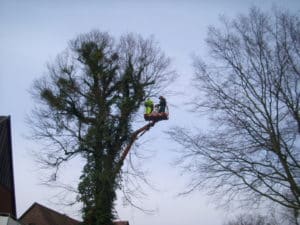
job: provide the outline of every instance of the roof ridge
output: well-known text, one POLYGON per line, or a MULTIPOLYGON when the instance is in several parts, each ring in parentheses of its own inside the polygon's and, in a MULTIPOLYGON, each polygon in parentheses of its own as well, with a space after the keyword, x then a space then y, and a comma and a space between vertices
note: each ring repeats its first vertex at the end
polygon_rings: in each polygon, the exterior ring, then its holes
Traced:
MULTIPOLYGON (((31 213, 32 209, 35 213, 40 215, 40 217, 43 221, 47 221, 47 224, 52 224, 50 225, 57 224, 74 225, 78 225, 83 222, 72 218, 65 214, 63 214, 55 210, 36 202, 34 202, 29 208, 19 219, 21 222, 22 218, 26 218, 28 213, 29 213, 29 218, 35 215, 34 214, 34 213, 31 213)), ((129 225, 129 221, 125 220, 121 220, 119 219, 114 221, 113 220, 114 225, 129 225)))
MULTIPOLYGON (((42 209, 42 213, 44 209, 45 210, 46 210, 56 214, 57 215, 65 217, 68 219, 72 220, 79 223, 81 222, 65 214, 63 214, 55 210, 41 204, 36 202, 34 202, 23 214, 19 219, 20 220, 33 208, 36 206, 42 209)), ((43 216, 45 216, 44 214, 43 212, 43 216)))
POLYGON ((34 202, 36 203, 35 204, 40 206, 41 207, 50 211, 61 216, 63 216, 78 222, 81 222, 77 220, 70 217, 66 214, 63 214, 55 210, 43 205, 39 203, 34 202))

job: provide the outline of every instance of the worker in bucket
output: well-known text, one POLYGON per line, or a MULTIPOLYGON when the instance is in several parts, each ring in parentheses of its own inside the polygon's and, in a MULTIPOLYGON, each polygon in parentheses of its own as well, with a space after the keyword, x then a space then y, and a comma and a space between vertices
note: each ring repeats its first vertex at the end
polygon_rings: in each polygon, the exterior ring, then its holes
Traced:
POLYGON ((149 98, 148 97, 144 104, 145 106, 145 110, 146 112, 144 113, 148 115, 152 113, 154 105, 153 101, 149 98))
POLYGON ((160 96, 159 98, 159 102, 158 107, 159 105, 159 111, 157 112, 161 113, 164 113, 166 108, 166 103, 167 105, 166 100, 163 96, 160 96))

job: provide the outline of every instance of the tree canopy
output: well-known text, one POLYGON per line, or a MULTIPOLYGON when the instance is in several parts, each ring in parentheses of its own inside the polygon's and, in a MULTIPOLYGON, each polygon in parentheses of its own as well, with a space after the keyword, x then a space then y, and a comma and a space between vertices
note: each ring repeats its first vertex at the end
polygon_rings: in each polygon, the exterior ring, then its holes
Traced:
POLYGON ((85 160, 85 164, 78 187, 78 200, 83 203, 83 218, 85 224, 102 225, 111 225, 114 218, 114 202, 117 188, 120 187, 121 170, 123 162, 122 157, 123 150, 130 141, 133 133, 133 124, 140 106, 147 97, 159 94, 174 77, 174 73, 170 69, 170 61, 159 48, 153 38, 145 39, 137 35, 131 34, 124 35, 117 40, 107 33, 95 30, 86 34, 80 35, 69 43, 68 48, 58 56, 54 62, 48 65, 46 75, 36 80, 32 89, 33 95, 38 103, 33 111, 29 121, 33 131, 33 136, 48 146, 40 155, 40 159, 43 164, 54 169, 52 179, 56 180, 56 175, 61 164, 68 161, 72 158, 79 155, 85 160))

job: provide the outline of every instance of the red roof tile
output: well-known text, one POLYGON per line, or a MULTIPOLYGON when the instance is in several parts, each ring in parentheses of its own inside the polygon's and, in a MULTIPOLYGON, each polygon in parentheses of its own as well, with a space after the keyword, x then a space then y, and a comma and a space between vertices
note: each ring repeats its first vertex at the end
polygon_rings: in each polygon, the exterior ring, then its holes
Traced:
POLYGON ((129 222, 127 221, 115 221, 114 224, 117 225, 129 225, 129 222))

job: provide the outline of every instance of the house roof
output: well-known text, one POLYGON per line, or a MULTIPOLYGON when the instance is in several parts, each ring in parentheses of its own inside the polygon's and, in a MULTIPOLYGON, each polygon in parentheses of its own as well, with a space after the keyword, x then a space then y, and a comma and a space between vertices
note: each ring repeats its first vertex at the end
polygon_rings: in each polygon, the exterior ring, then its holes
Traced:
POLYGON ((129 225, 129 222, 127 221, 114 221, 114 225, 129 225))
MULTIPOLYGON (((25 225, 79 225, 81 222, 71 218, 64 214, 62 214, 56 211, 46 207, 38 203, 34 203, 19 219, 20 222, 25 225)), ((129 225, 129 221, 115 221, 114 224, 117 225, 129 225)))
POLYGON ((26 225, 73 225, 77 225, 81 222, 66 216, 68 215, 62 214, 57 212, 38 203, 34 203, 19 219, 19 221, 26 225))

